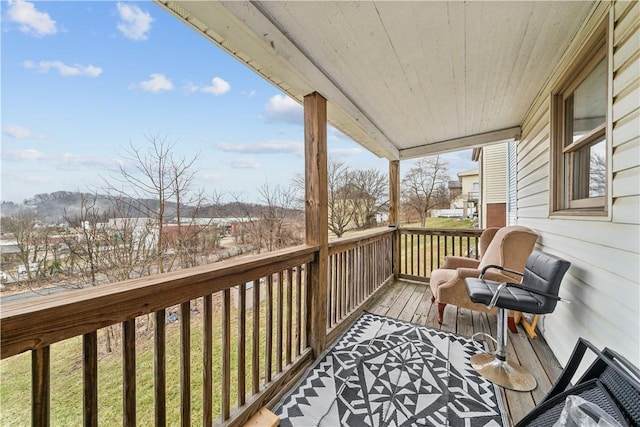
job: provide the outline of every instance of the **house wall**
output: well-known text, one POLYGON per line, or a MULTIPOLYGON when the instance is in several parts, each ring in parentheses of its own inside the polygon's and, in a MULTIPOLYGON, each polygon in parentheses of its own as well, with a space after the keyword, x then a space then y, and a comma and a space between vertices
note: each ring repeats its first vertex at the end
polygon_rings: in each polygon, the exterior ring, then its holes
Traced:
POLYGON ((572 265, 562 284, 561 297, 571 300, 571 304, 559 304, 553 314, 546 316, 542 323, 543 334, 561 363, 565 364, 578 337, 585 337, 599 347, 609 346, 636 363, 640 363, 640 269, 640 231, 640 82, 639 76, 640 2, 601 2, 597 5, 530 110, 522 124, 522 137, 517 146, 517 221, 536 230, 540 235, 538 248, 558 255, 570 261, 572 265), (550 217, 550 184, 554 177, 550 177, 550 106, 551 90, 576 56, 576 52, 603 19, 608 19, 611 25, 608 42, 610 67, 609 77, 610 111, 607 118, 613 150, 609 152, 610 204, 608 217, 550 217))
POLYGON ((474 203, 469 203, 469 195, 474 192, 479 194, 480 189, 478 183, 479 185, 479 171, 478 170, 474 171, 469 171, 458 174, 458 178, 460 182, 462 189, 460 199, 463 209, 465 216, 472 216, 477 209, 474 203), (473 185, 476 184, 476 187, 473 185))
POLYGON ((482 206, 483 224, 487 227, 501 227, 506 225, 507 176, 507 144, 504 143, 487 146, 482 148, 482 206))

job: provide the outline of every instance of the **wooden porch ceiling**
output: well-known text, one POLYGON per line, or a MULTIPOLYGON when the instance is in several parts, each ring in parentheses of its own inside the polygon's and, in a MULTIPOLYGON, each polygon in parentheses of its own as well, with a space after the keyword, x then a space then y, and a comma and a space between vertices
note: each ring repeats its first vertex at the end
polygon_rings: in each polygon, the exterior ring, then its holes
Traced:
POLYGON ((596 1, 458 2, 374 2, 311 1, 230 2, 155 0, 158 4, 245 63, 259 74, 300 102, 306 94, 317 91, 328 100, 328 119, 331 124, 380 157, 395 160, 463 149, 518 138, 523 118, 596 1))

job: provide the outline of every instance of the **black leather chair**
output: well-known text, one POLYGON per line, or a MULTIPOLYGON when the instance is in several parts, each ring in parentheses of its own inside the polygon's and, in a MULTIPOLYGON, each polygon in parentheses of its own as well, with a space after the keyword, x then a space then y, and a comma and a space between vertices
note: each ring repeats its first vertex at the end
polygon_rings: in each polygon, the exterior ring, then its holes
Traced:
POLYGON ((471 364, 478 373, 489 380, 503 387, 520 391, 526 391, 533 390, 537 384, 535 378, 523 367, 506 360, 505 350, 507 343, 507 310, 512 310, 534 314, 544 314, 553 312, 557 303, 561 299, 558 295, 561 282, 564 275, 570 266, 569 262, 553 255, 535 250, 527 260, 524 273, 504 269, 503 267, 490 265, 483 268, 480 278, 466 278, 465 282, 470 298, 473 302, 485 304, 489 308, 498 307, 498 315, 496 349, 495 353, 481 353, 474 355, 471 359, 471 364), (520 283, 501 283, 487 280, 483 277, 487 270, 494 268, 519 275, 523 278, 520 283))

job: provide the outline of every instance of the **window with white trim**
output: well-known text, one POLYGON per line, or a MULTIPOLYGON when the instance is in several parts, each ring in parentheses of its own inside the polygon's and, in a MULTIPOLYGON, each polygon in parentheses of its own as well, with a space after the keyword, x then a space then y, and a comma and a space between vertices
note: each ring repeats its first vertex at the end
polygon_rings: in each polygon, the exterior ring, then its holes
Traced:
POLYGON ((552 180, 553 202, 553 212, 575 214, 606 214, 608 178, 607 169, 607 146, 608 142, 607 127, 607 86, 608 66, 606 44, 606 27, 597 34, 589 48, 572 69, 573 71, 553 97, 552 113, 552 144, 554 159, 554 175, 552 180))

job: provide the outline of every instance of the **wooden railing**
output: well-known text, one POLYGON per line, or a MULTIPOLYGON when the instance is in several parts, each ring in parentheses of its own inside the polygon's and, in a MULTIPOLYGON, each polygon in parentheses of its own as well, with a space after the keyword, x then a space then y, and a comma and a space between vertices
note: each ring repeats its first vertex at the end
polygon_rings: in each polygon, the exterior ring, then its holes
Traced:
POLYGON ((359 315, 372 298, 381 287, 393 278, 392 258, 393 252, 394 228, 361 237, 356 237, 330 242, 329 247, 327 306, 327 342, 331 342, 350 324, 352 319, 359 315))
POLYGON ((400 228, 397 251, 400 256, 398 277, 427 282, 429 280, 431 271, 440 267, 447 255, 464 256, 478 259, 478 244, 479 237, 483 230, 469 229, 436 229, 414 228, 400 228))
POLYGON ((318 248, 305 246, 253 257, 241 262, 232 260, 210 265, 37 299, 27 303, 16 303, 3 307, 1 315, 1 357, 5 359, 26 351, 31 351, 31 411, 32 425, 60 425, 51 409, 51 375, 56 374, 51 345, 81 335, 80 355, 83 387, 78 400, 82 401, 83 413, 72 425, 112 425, 114 421, 105 421, 105 413, 119 408, 100 408, 98 383, 99 357, 98 345, 104 339, 101 330, 117 325, 121 354, 121 373, 122 403, 122 424, 129 426, 137 423, 161 425, 212 425, 214 419, 223 424, 239 425, 268 401, 282 393, 286 385, 311 363, 312 353, 308 345, 310 292, 307 266, 317 257, 318 248), (179 362, 167 364, 170 337, 178 337, 171 341, 179 341, 179 362), (140 405, 137 400, 153 401, 154 410, 137 416, 140 405), (176 383, 167 383, 167 371, 178 369, 176 383), (168 411, 170 399, 179 399, 178 410, 168 411), (138 395, 137 385, 150 384, 144 395, 138 395), (191 390, 195 382, 202 385, 200 392, 192 395, 191 390), (202 337, 201 343, 192 341, 196 328, 202 337), (191 375, 197 369, 203 377, 195 381, 191 375), (200 412, 196 420, 192 406, 195 401, 200 412), (179 325, 167 325, 167 319, 179 319, 179 325), (201 348, 201 354, 191 353, 194 348, 201 348), (146 373, 141 371, 142 365, 150 367, 146 373), (155 362, 135 364, 142 359, 155 362), (140 331, 153 331, 146 335, 140 331))
POLYGON ((57 410, 68 405, 68 394, 74 395, 78 412, 72 420, 64 419, 66 424, 93 426, 118 424, 192 425, 241 425, 262 406, 278 400, 303 373, 317 355, 312 349, 311 339, 319 331, 327 345, 334 341, 367 306, 372 303, 394 276, 422 280, 449 255, 477 255, 477 238, 482 230, 440 230, 390 228, 365 235, 329 242, 326 281, 318 281, 319 247, 305 246, 158 275, 5 305, 0 314, 0 355, 4 360, 30 351, 30 371, 22 373, 32 381, 22 382, 27 392, 12 389, 10 398, 27 406, 26 415, 17 417, 22 423, 30 417, 33 425, 62 425, 57 410), (51 377, 79 371, 77 391, 59 389, 51 377), (326 309, 320 323, 311 308, 318 300, 326 309), (78 353, 73 361, 60 366, 61 351, 78 353), (122 394, 106 408, 105 391, 122 394), (105 357, 105 339, 111 337, 110 345, 111 357, 105 357), (326 288, 313 288, 311 283, 326 283, 326 288), (108 369, 114 360, 121 365, 108 369), (75 346, 65 345, 72 340, 75 346))

